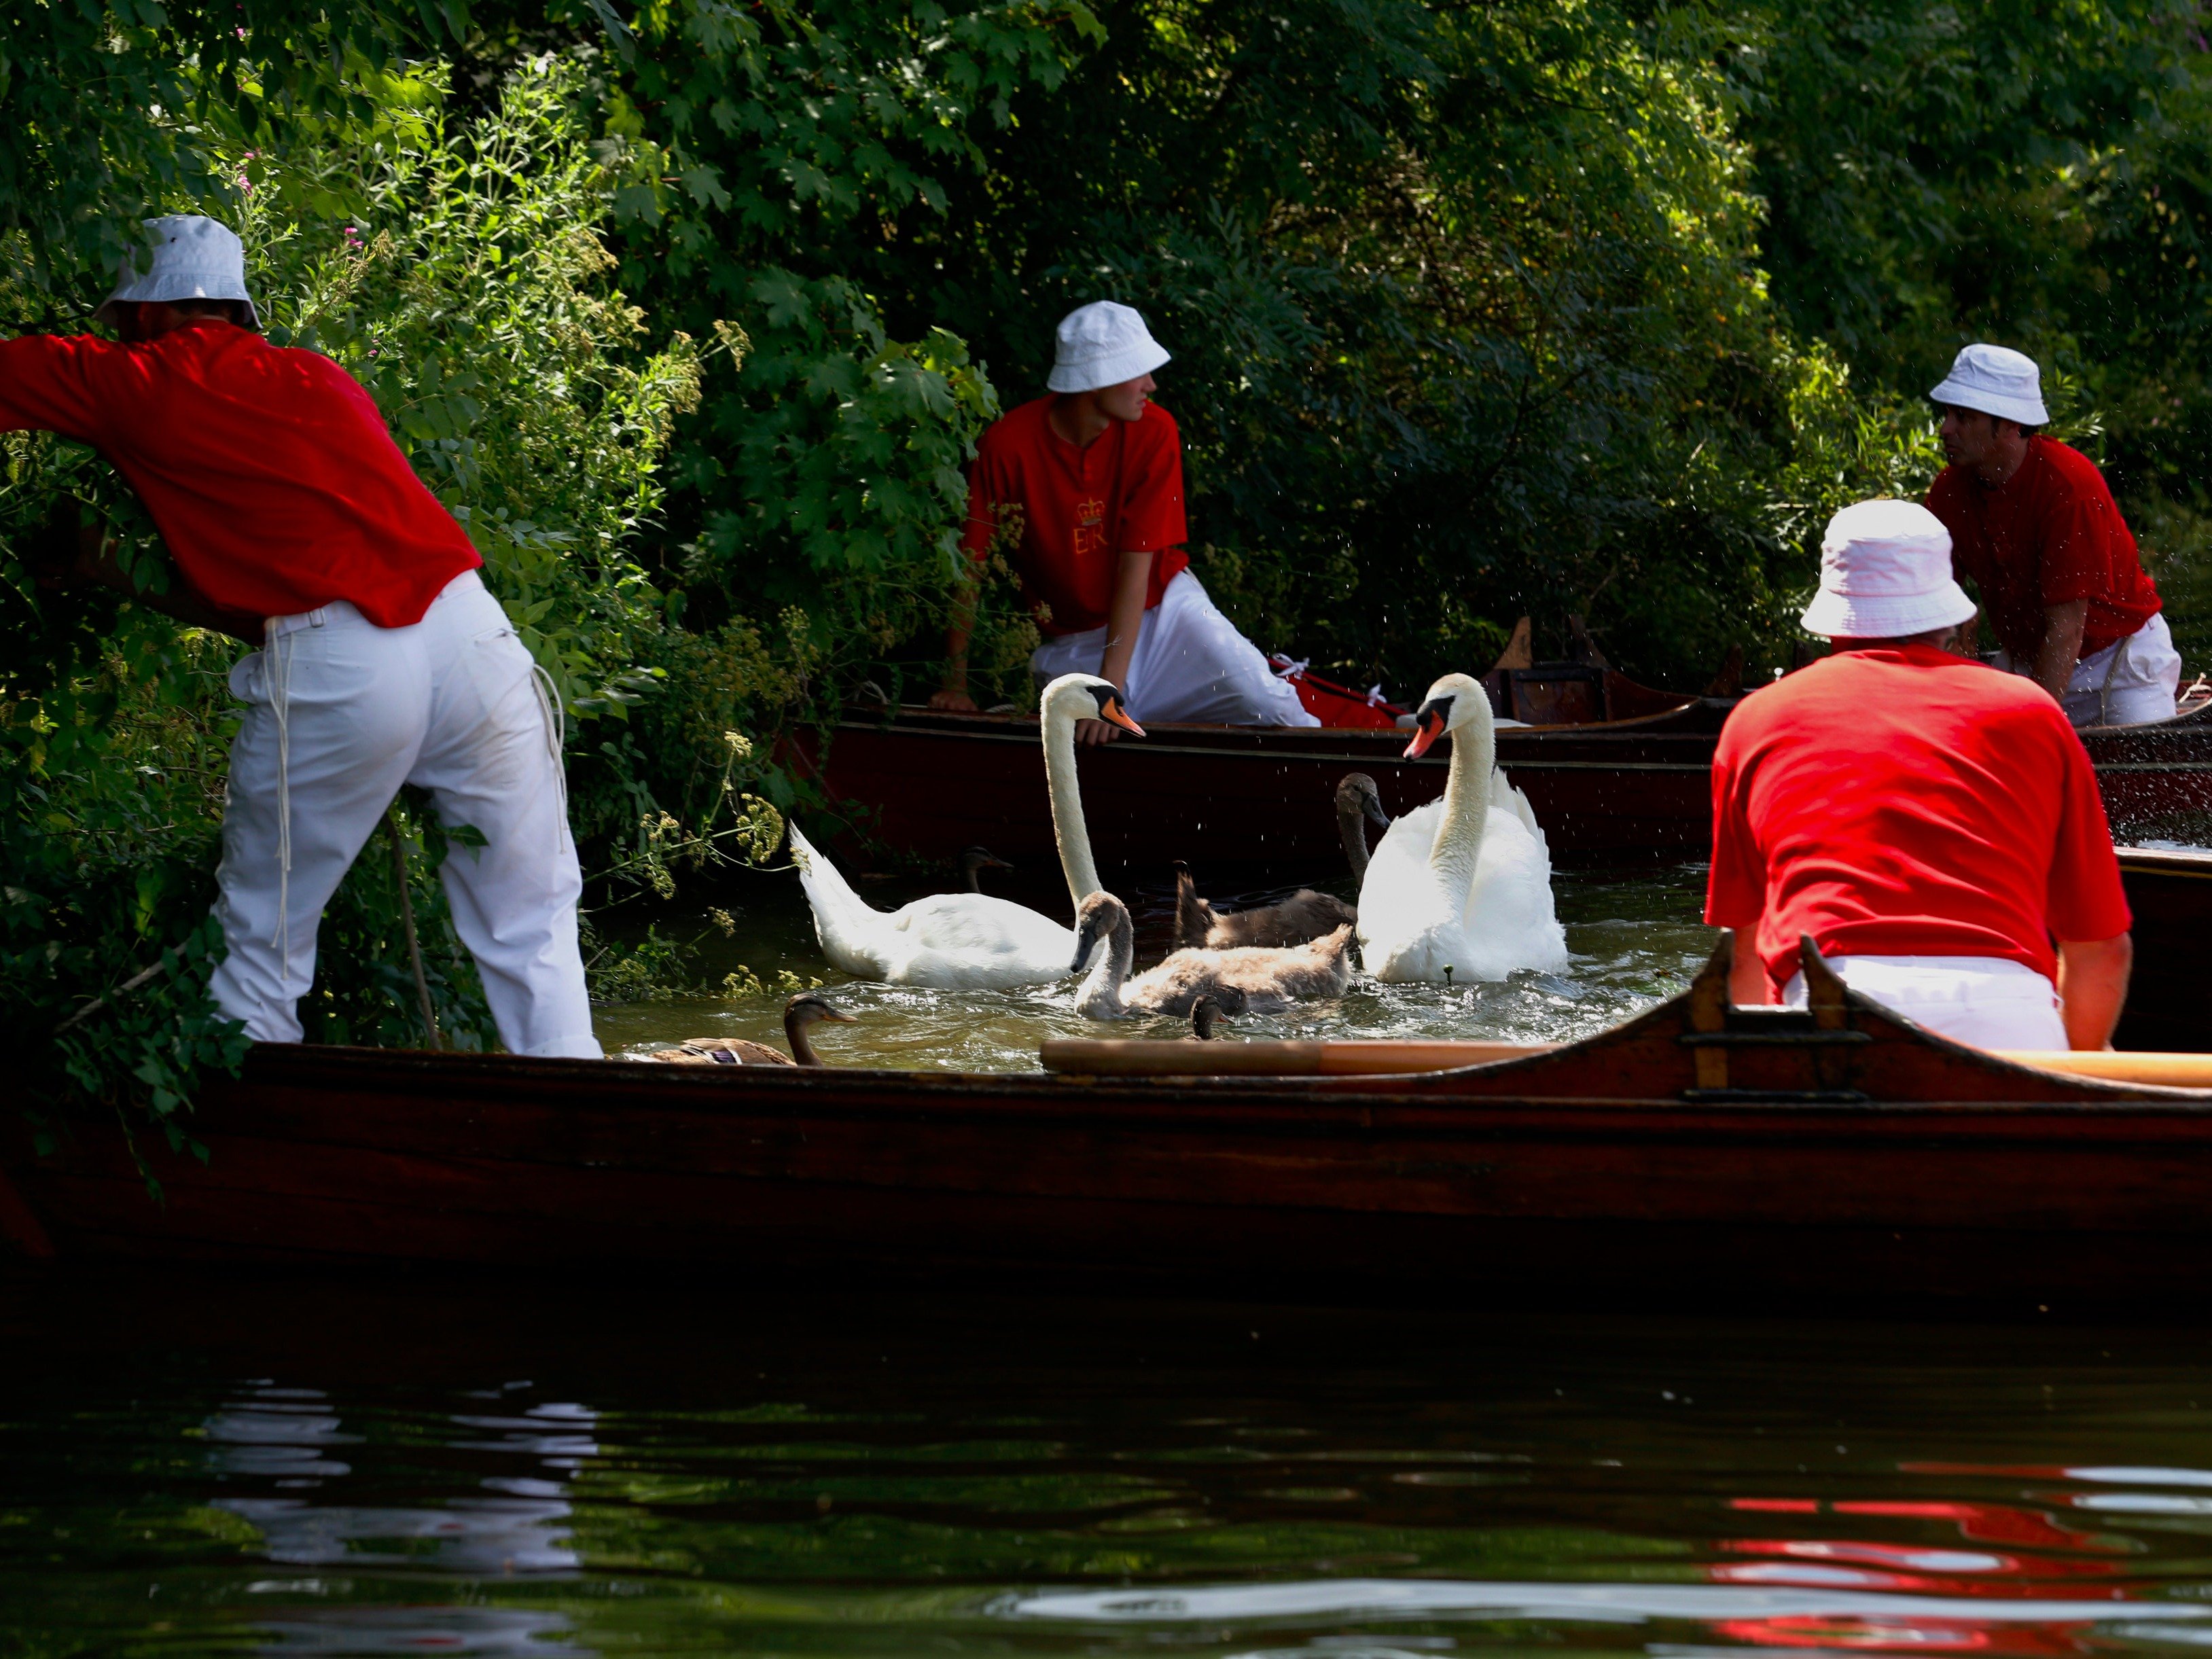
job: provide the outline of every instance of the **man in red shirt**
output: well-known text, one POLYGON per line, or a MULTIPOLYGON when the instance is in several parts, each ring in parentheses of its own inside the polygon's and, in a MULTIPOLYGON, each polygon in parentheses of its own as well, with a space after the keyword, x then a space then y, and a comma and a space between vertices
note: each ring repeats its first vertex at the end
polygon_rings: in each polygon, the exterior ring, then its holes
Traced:
POLYGON ((2033 430, 2046 420, 2037 364, 2020 352, 1975 343, 1960 351, 1949 376, 1929 394, 1943 410, 1942 436, 1949 465, 1935 479, 1925 503, 1952 534, 1955 573, 1975 581, 2001 650, 1998 665, 2032 677, 2063 704, 2075 726, 2136 724, 2172 717, 2181 667, 2152 580, 2141 567, 2137 546, 2095 465, 2081 453, 2033 430))
MULTIPOLYGON (((367 392, 334 362, 310 350, 275 349, 261 337, 236 235, 204 216, 150 220, 151 267, 128 272, 100 313, 122 337, 28 336, 0 343, 0 429, 47 429, 97 447, 138 492, 178 567, 169 595, 133 597, 195 624, 221 628, 260 647, 230 670, 230 689, 248 706, 231 750, 216 906, 228 949, 210 984, 216 1003, 257 1041, 298 1041, 297 1000, 312 984, 318 923, 326 901, 404 781, 430 791, 443 823, 480 831, 484 845, 455 848, 441 868, 457 931, 475 957, 503 1043, 521 1054, 597 1056, 578 944, 580 872, 567 823, 558 723, 530 654, 477 574, 481 560, 464 532, 414 475, 367 392)), ((132 591, 110 557, 80 559, 77 573, 132 591)))
MULTIPOLYGON (((964 546, 973 560, 986 558, 1003 528, 1019 527, 1013 560, 1044 641, 1030 661, 1040 684, 1068 672, 1094 672, 1123 688, 1127 711, 1138 720, 1290 726, 1317 726, 1293 689, 1216 609, 1188 565, 1179 434, 1172 417, 1150 400, 1153 371, 1169 360, 1133 308, 1103 301, 1080 307, 1060 322, 1048 396, 1015 408, 984 433, 972 471, 964 546)), ((966 653, 974 601, 970 587, 956 602, 945 680, 932 707, 972 711, 966 684, 966 653)), ((1101 720, 1079 722, 1079 742, 1111 741, 1116 728, 1101 720)))
POLYGON ((1975 606, 1950 575, 1950 536, 1927 509, 1908 502, 1869 500, 1836 514, 1824 538, 1821 584, 1802 623, 1832 641, 1832 654, 1747 696, 1723 726, 1713 768, 1714 836, 1705 921, 1735 930, 1734 994, 1739 1003, 1804 1002, 1796 958, 1800 935, 1808 934, 1852 988, 1941 1034, 1984 1048, 2106 1048, 2124 1001, 2131 957, 2130 921, 2100 799, 2086 754, 2057 706, 2037 687, 1944 648, 1975 606))

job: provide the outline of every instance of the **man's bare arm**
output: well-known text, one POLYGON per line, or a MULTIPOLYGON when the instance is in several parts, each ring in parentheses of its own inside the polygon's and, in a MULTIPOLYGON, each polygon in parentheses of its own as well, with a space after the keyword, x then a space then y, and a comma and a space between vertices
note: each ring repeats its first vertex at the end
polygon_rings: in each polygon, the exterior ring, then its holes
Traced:
MULTIPOLYGON (((1099 670, 1100 675, 1127 692, 1131 661, 1146 609, 1145 599, 1156 554, 1125 551, 1120 556, 1109 617, 1108 640, 1099 670)), ((1110 741, 1119 735, 1117 728, 1102 720, 1083 720, 1077 723, 1076 732, 1078 743, 1096 744, 1110 741)))
POLYGON ((1767 1006, 1772 1000, 1771 987, 1757 948, 1757 925, 1731 928, 1733 939, 1730 988, 1731 1001, 1739 1006, 1767 1006))
POLYGON ((81 538, 75 558, 58 568, 50 568, 41 574, 42 585, 58 586, 68 580, 91 582, 113 589, 136 602, 191 626, 218 632, 257 647, 262 644, 265 625, 258 617, 220 607, 192 585, 181 571, 171 566, 167 591, 160 594, 141 591, 118 560, 116 538, 88 526, 81 538))
POLYGON ((2058 942, 2058 989, 2068 1042, 2073 1049, 2107 1049, 2125 1000, 2132 965, 2132 935, 2124 933, 2110 939, 2086 942, 2058 942))
POLYGON ((968 649, 972 635, 978 588, 972 563, 964 574, 955 592, 946 636, 946 669, 940 689, 930 696, 931 708, 959 712, 975 712, 976 705, 967 690, 968 649))
POLYGON ((2034 678, 2055 699, 2063 702, 2072 672, 2080 655, 2085 629, 2087 603, 2086 599, 2047 607, 2045 611, 2045 633, 2034 663, 2034 678))

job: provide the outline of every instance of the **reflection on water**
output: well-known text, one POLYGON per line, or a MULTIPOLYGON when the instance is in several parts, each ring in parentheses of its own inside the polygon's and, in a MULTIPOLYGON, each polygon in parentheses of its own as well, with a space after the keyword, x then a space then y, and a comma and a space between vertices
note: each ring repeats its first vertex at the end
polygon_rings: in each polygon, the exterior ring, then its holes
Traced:
MULTIPOLYGON (((1568 1041, 1605 1029, 1685 987, 1712 949, 1713 933, 1699 925, 1705 877, 1699 866, 1626 878, 1559 872, 1553 882, 1572 961, 1565 974, 1522 973, 1502 983, 1462 986, 1384 986, 1362 975, 1341 1002, 1305 1005, 1285 1015, 1241 1019, 1226 1029, 1233 1036, 1462 1038, 1528 1042, 1568 1041)), ((1035 1069, 1040 1042, 1048 1036, 1180 1036, 1188 1029, 1181 1020, 1128 1021, 1102 1027, 1073 1013, 1071 982, 1005 992, 922 990, 848 981, 822 958, 794 879, 762 878, 747 890, 759 896, 740 909, 736 937, 703 939, 710 981, 742 962, 766 975, 783 968, 831 984, 837 1004, 857 1017, 858 1024, 816 1026, 811 1037, 829 1064, 984 1071, 1035 1069)), ((641 1054, 690 1036, 737 1036, 783 1046, 779 998, 634 1004, 595 1011, 599 1032, 610 1054, 641 1054)), ((1136 890, 1140 963, 1164 954, 1172 923, 1172 889, 1136 890)), ((867 902, 889 909, 933 889, 925 884, 882 884, 864 890, 867 902)), ((1066 891, 1031 889, 1006 894, 1058 916, 1066 908, 1066 891)), ((1226 903, 1265 902, 1277 891, 1218 896, 1226 903)), ((686 938, 691 928, 662 927, 686 938)))
POLYGON ((0 1310, 0 1652, 623 1654, 1412 1655, 1540 1648, 1721 1659, 1754 1649, 2037 1655, 2202 1651, 2212 1638, 2212 1351, 2193 1333, 1327 1312, 1190 1304, 788 1297, 720 1279, 677 1290, 483 1281, 15 1281, 0 1310))
MULTIPOLYGON (((434 1508, 337 1504, 296 1495, 218 1498, 210 1507, 239 1518, 259 1534, 270 1561, 298 1565, 384 1563, 434 1567, 465 1574, 541 1571, 574 1567, 577 1557, 567 1546, 571 1508, 563 1480, 522 1474, 485 1474, 477 1484, 493 1497, 454 1497, 434 1508)), ((209 1466, 222 1476, 262 1476, 275 1491, 321 1487, 328 1479, 352 1474, 351 1466, 323 1455, 331 1446, 362 1443, 363 1435, 344 1433, 322 1389, 264 1386, 253 1388, 206 1420, 201 1431, 215 1446, 209 1466)), ((456 1413, 450 1427, 497 1437, 452 1438, 444 1443, 455 1449, 510 1454, 521 1461, 507 1466, 568 1474, 600 1449, 588 1432, 596 1414, 575 1404, 547 1402, 514 1418, 456 1413)))

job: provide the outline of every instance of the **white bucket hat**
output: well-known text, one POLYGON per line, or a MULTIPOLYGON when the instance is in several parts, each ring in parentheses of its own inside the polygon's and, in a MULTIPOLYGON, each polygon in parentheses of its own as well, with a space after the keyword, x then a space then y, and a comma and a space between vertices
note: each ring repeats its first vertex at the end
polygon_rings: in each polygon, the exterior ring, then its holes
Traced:
POLYGON ((1961 623, 1975 614, 1976 606, 1952 577, 1952 538, 1940 520, 1919 503, 1876 498, 1855 503, 1832 516, 1824 535, 1820 590, 1801 618, 1808 632, 1831 638, 1895 639, 1961 623))
POLYGON ((1056 361, 1048 381, 1048 389, 1056 393, 1075 393, 1116 385, 1139 378, 1169 362, 1171 356, 1152 338, 1141 315, 1134 308, 1103 300, 1079 307, 1060 320, 1056 331, 1056 361))
POLYGON ((150 248, 125 269, 113 292, 94 314, 99 320, 112 322, 118 303, 157 302, 195 299, 243 301, 252 326, 258 330, 261 322, 246 286, 242 244, 235 234, 215 220, 198 215, 173 215, 144 221, 150 248))
POLYGON ((1929 398, 1939 404, 1976 410, 2027 425, 2043 425, 2050 420, 2039 392, 2039 372, 2037 363, 2027 355, 1999 346, 1974 343, 1959 351, 1948 378, 1930 391, 1929 398))

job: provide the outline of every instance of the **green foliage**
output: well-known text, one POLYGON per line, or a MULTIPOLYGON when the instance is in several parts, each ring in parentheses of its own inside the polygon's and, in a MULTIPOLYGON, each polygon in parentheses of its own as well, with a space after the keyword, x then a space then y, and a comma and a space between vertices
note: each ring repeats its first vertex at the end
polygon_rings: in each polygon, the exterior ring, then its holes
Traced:
POLYGON ((1764 505, 1792 456, 1789 409, 1814 361, 1775 329, 1756 262, 1759 207, 1705 34, 1672 15, 1653 27, 1609 6, 1439 9, 1409 0, 1302 0, 1290 7, 1127 0, 1101 10, 1107 39, 1058 89, 1033 85, 992 146, 988 175, 958 179, 945 219, 917 231, 921 308, 990 348, 994 372, 1007 387, 1041 391, 1055 316, 1075 302, 1110 296, 1140 306, 1175 356, 1158 395, 1183 425, 1198 572, 1263 647, 1293 647, 1343 676, 1416 686, 1445 668, 1484 668, 1520 611, 1538 616, 1541 644, 1563 644, 1567 612, 1590 612, 1614 653, 1655 677, 1702 679, 1729 642, 1775 643, 1774 568, 1803 557, 1778 540, 1764 505))
POLYGON ((703 994, 696 975, 696 945, 662 937, 653 923, 641 939, 626 942, 608 940, 592 929, 583 939, 587 981, 593 1002, 665 1001, 703 994))
POLYGON ((1917 402, 1967 341, 1990 339, 2037 356, 2062 428, 2091 408, 2100 411, 2099 454, 2160 582, 2186 657, 2212 650, 2203 550, 2212 448, 2212 274, 2203 263, 2212 219, 2212 70, 2198 9, 2175 0, 2080 0, 2033 9, 1988 2, 1929 8, 1897 0, 1816 0, 1808 6, 1745 6, 1731 17, 1726 72, 1771 212, 1765 248, 1780 308, 1796 330, 1826 338, 1880 393, 1917 402))
POLYGON ((276 1, 118 0, 118 4, 18 4, 0 14, 0 268, 8 282, 89 295, 135 246, 134 225, 142 216, 187 204, 221 213, 234 191, 205 142, 211 134, 228 133, 260 143, 295 142, 300 116, 372 121, 376 102, 364 79, 406 53, 434 51, 466 32, 465 3, 304 8, 276 1))
MULTIPOLYGON (((227 732, 217 684, 228 659, 216 641, 177 631, 144 611, 94 599, 34 608, 16 567, 11 620, 28 610, 40 628, 21 633, 25 678, 42 684, 40 696, 0 687, 0 1029, 12 1043, 23 1099, 52 1102, 72 1093, 114 1106, 138 1104, 176 1140, 179 1113, 203 1064, 234 1065, 243 1047, 237 1025, 219 1016, 204 988, 220 938, 209 926, 227 732), (71 672, 59 667, 64 649, 100 645, 106 645, 71 672)), ((0 494, 0 533, 20 534, 25 517, 43 523, 48 504, 36 458, 52 445, 16 436, 8 440, 12 477, 0 494)), ((81 468, 55 467, 65 479, 81 468)))
POLYGON ((636 663, 660 623, 660 600, 632 544, 659 510, 659 460, 678 416, 697 407, 699 352, 680 331, 658 353, 637 355, 644 314, 604 283, 615 262, 598 240, 610 185, 576 113, 582 76, 574 65, 544 58, 521 64, 505 82, 496 109, 465 131, 445 118, 442 78, 420 70, 384 81, 376 119, 362 129, 301 123, 300 155, 237 159, 250 208, 246 231, 272 342, 318 349, 346 367, 375 397, 402 448, 486 557, 487 578, 572 714, 622 716, 656 677, 636 663))
POLYGON ((1098 29, 1079 1, 775 1, 746 9, 675 0, 637 13, 635 52, 605 107, 608 130, 624 144, 631 178, 616 198, 632 225, 623 280, 693 332, 726 319, 750 339, 742 374, 713 377, 681 466, 696 526, 685 569, 692 616, 704 625, 800 608, 809 620, 812 690, 833 690, 939 619, 957 569, 955 544, 970 444, 998 405, 963 342, 913 310, 918 228, 945 214, 952 175, 981 173, 988 137, 1006 125, 1018 94, 1060 83, 1070 53, 1098 29))
MULTIPOLYGON (((369 109, 300 109, 269 148, 230 150, 203 132, 201 154, 239 192, 252 282, 274 340, 326 350, 370 386, 417 471, 470 530, 487 560, 487 576, 559 691, 574 731, 623 730, 629 708, 683 656, 669 641, 665 601, 637 556, 660 505, 660 465, 678 416, 696 404, 700 356, 681 334, 657 352, 641 349, 642 316, 607 283, 612 263, 597 239, 612 183, 590 150, 574 64, 539 59, 518 66, 478 119, 450 118, 441 72, 402 65, 358 78, 375 94, 369 109)), ((167 562, 112 476, 84 450, 44 435, 9 434, 0 521, 9 550, 0 580, 0 855, 7 973, 0 1017, 29 1066, 34 1098, 90 1097, 170 1117, 199 1064, 235 1062, 236 1028, 216 1018, 203 988, 214 937, 207 929, 227 743, 236 718, 222 683, 235 648, 99 592, 40 590, 24 557, 59 502, 82 498, 141 533, 132 556, 158 584, 167 562), (109 994, 174 945, 181 963, 125 994, 109 994), (100 995, 109 1000, 58 1044, 52 1029, 100 995)), ((316 988, 300 1010, 311 1039, 419 1043, 421 1021, 386 850, 373 842, 333 900, 323 922, 316 988)), ((406 809, 410 884, 438 1020, 450 1044, 481 1048, 494 1040, 474 970, 453 937, 435 872, 448 838, 470 832, 406 809)), ((656 767, 633 743, 593 741, 572 774, 577 818, 602 827, 635 823, 656 767)), ((57 303, 20 284, 0 294, 19 325, 54 325, 57 303)))

